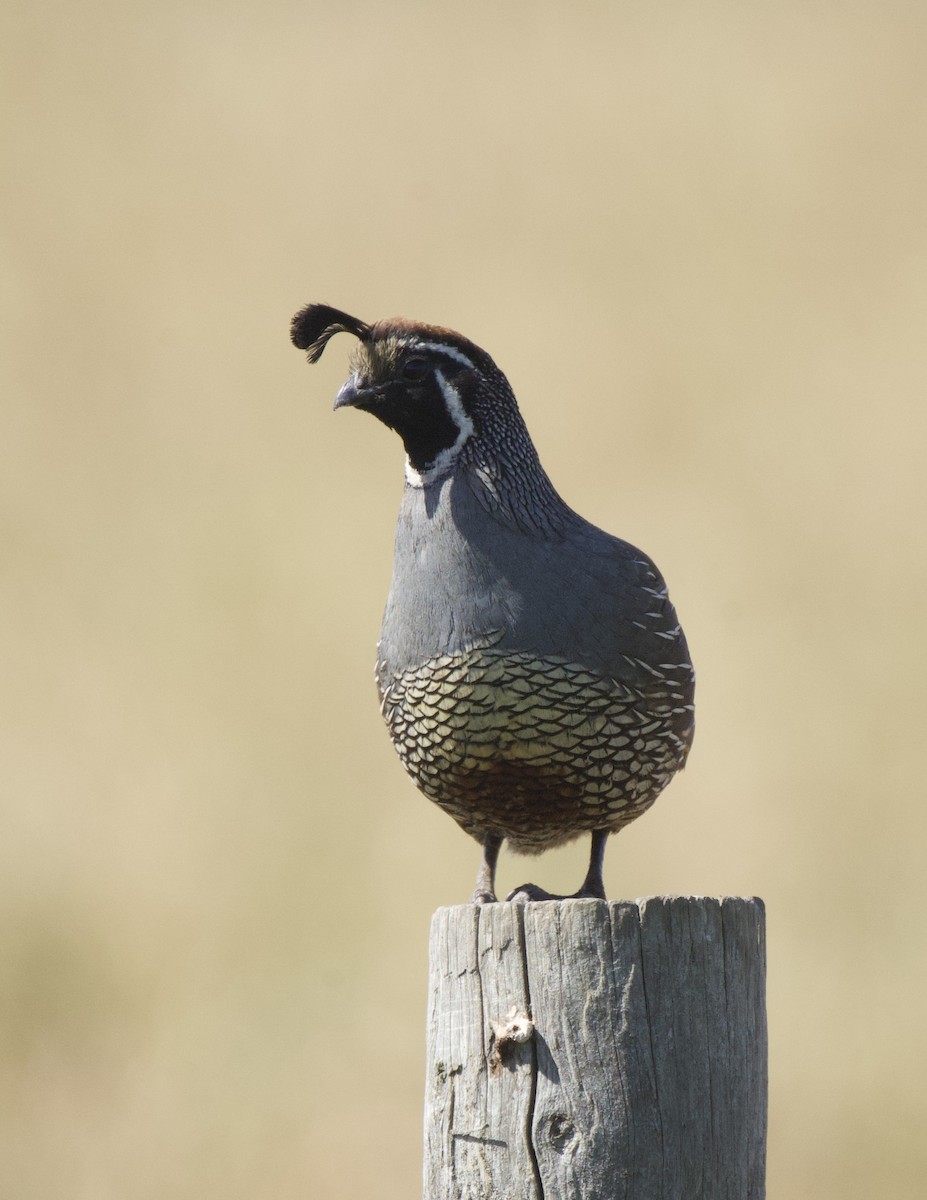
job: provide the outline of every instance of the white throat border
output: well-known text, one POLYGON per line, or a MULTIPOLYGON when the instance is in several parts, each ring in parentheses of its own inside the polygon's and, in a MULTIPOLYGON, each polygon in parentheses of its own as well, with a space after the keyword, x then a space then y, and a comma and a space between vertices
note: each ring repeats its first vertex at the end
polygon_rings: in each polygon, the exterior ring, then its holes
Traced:
MULTIPOLYGON (((423 488, 432 484, 445 476, 452 470, 462 448, 475 431, 473 423, 463 406, 459 390, 448 380, 440 369, 435 369, 435 375, 450 417, 458 429, 458 435, 453 444, 440 452, 434 460, 421 473, 412 467, 407 457, 405 468, 405 476, 409 485, 418 488, 423 488)), ((442 346, 442 350, 451 350, 442 346)))

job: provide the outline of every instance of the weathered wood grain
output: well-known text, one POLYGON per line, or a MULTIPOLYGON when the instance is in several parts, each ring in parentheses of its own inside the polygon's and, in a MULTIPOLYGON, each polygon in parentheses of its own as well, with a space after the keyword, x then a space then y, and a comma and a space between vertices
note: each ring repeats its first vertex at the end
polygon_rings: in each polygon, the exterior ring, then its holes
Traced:
POLYGON ((573 901, 443 908, 435 914, 431 930, 425 1130, 425 1200, 760 1200, 764 1196, 766 1109, 765 934, 763 904, 758 899, 658 897, 636 902, 573 901))

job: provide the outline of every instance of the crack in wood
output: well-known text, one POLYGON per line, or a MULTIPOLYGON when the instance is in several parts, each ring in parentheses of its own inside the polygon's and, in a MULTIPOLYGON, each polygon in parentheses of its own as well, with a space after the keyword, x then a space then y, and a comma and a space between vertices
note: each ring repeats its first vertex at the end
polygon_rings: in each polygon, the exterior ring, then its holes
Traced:
POLYGON ((763 903, 742 898, 658 897, 636 902, 570 901, 440 909, 432 926, 426 1117, 425 1200, 642 1200, 762 1200, 765 1195, 766 1074, 765 951, 763 903))

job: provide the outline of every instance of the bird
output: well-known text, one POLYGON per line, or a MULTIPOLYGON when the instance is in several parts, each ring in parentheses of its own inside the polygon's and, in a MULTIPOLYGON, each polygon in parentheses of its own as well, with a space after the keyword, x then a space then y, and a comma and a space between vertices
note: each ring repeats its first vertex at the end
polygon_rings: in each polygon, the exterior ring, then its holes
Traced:
POLYGON ((371 414, 400 436, 405 450, 405 480, 396 529, 393 569, 377 650, 376 681, 383 717, 402 764, 417 786, 483 847, 472 903, 494 903, 497 862, 503 842, 514 852, 533 856, 588 833, 591 838, 588 871, 578 891, 563 897, 526 882, 506 897, 515 902, 605 897, 603 867, 606 839, 646 811, 686 761, 693 738, 695 678, 687 643, 660 571, 644 552, 586 521, 561 498, 542 466, 510 384, 488 353, 452 329, 396 317, 369 324, 330 305, 315 303, 303 307, 291 322, 291 341, 315 364, 335 333, 355 337, 348 378, 335 397, 333 409, 354 408, 371 414))

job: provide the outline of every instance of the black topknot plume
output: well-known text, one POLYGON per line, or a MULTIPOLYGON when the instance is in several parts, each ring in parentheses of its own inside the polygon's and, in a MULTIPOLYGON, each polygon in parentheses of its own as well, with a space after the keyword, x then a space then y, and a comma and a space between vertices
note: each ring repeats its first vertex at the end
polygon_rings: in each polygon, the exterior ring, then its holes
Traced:
POLYGON ((362 321, 330 306, 322 304, 310 304, 295 315, 291 324, 291 340, 296 347, 307 351, 307 356, 310 363, 317 362, 331 337, 339 332, 348 332, 365 341, 370 335, 371 327, 362 321))

